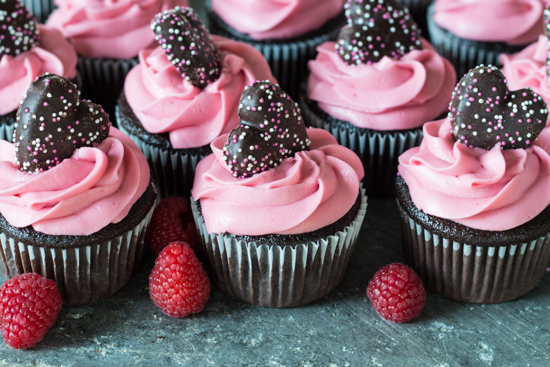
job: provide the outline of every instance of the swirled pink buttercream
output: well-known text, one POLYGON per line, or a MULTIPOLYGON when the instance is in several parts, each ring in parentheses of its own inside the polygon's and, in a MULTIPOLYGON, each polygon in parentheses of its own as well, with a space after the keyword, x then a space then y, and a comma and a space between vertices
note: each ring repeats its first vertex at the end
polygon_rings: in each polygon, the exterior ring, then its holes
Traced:
POLYGON ((515 90, 530 87, 545 100, 546 104, 550 103, 550 90, 548 84, 548 78, 546 66, 546 60, 548 49, 547 44, 548 40, 546 36, 540 35, 538 41, 530 45, 520 52, 516 54, 510 55, 504 54, 500 55, 500 62, 503 64, 502 71, 506 78, 510 89, 515 90))
POLYGON ((249 35, 255 40, 274 39, 284 39, 299 36, 319 28, 343 11, 344 0, 212 0, 212 9, 229 25, 238 31, 249 35))
POLYGON ((144 50, 139 53, 140 64, 133 68, 126 77, 124 89, 128 103, 146 130, 151 133, 160 133, 169 132, 172 147, 178 149, 205 146, 221 134, 228 133, 240 123, 237 111, 241 95, 245 87, 257 80, 269 80, 276 83, 267 63, 261 53, 251 46, 243 43, 212 35, 222 62, 222 71, 219 79, 201 90, 185 80, 168 59, 161 47, 151 50, 144 50))
POLYGON ((345 215, 353 205, 359 193, 359 183, 364 174, 362 163, 355 153, 348 149, 339 145, 329 132, 319 129, 308 129, 308 136, 311 141, 310 150, 296 153, 294 157, 285 159, 279 166, 249 178, 241 179, 234 177, 225 164, 222 151, 226 136, 222 136, 212 142, 211 146, 214 153, 199 162, 197 169, 192 193, 195 200, 200 200, 202 212, 209 233, 230 233, 239 235, 294 234, 311 232, 331 224, 345 215))
POLYGON ((150 22, 157 13, 179 6, 188 6, 188 0, 55 0, 57 7, 48 19, 47 24, 57 28, 68 38, 72 41, 79 55, 86 57, 128 59, 136 56, 140 50, 156 46, 154 35, 150 28, 150 22))
POLYGON ((409 52, 399 61, 385 56, 378 62, 370 65, 364 64, 352 67, 345 64, 335 51, 334 42, 327 42, 319 46, 316 59, 309 61, 310 74, 307 93, 310 99, 318 102, 319 107, 333 117, 349 122, 359 127, 380 130, 398 130, 415 128, 437 117, 447 109, 456 80, 456 74, 452 65, 444 58, 438 55, 430 44, 422 39, 423 49, 409 52))
POLYGON ((527 222, 535 217, 550 204, 550 156, 545 150, 535 144, 526 149, 501 150, 499 145, 488 151, 480 148, 470 148, 463 144, 454 141, 449 120, 445 119, 424 124, 424 137, 420 147, 410 149, 399 157, 399 172, 406 182, 413 202, 421 210, 429 214, 481 230, 500 231, 511 229, 527 222))
POLYGON ((77 55, 74 48, 63 36, 58 30, 39 24, 40 40, 39 45, 14 57, 9 55, 3 55, 0 61, 0 116, 9 113, 17 109, 21 101, 24 97, 29 85, 35 78, 47 72, 57 74, 69 79, 75 78, 76 74, 77 55))
POLYGON ((33 226, 36 231, 52 235, 88 235, 96 232, 110 224, 119 222, 127 215, 131 207, 145 191, 149 183, 149 167, 143 154, 131 139, 116 129, 111 127, 110 136, 94 148, 84 147, 76 150, 71 158, 66 159, 60 164, 47 171, 36 174, 29 174, 20 170, 15 160, 13 144, 6 141, 0 141, 0 212, 13 227, 33 226))
POLYGON ((493 42, 504 42, 511 45, 524 45, 535 41, 539 35, 543 33, 543 15, 545 0, 436 0, 434 7, 434 21, 441 27, 462 38, 471 40, 493 42))

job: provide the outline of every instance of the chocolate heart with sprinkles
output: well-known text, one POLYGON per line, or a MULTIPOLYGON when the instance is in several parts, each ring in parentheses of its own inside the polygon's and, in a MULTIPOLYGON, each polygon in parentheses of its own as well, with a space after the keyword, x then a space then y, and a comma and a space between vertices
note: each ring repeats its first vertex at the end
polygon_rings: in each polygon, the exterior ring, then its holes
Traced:
POLYGON ((197 14, 191 7, 176 7, 175 8, 156 15, 152 22, 151 27, 155 34, 155 38, 166 54, 168 58, 186 80, 196 87, 203 89, 210 83, 217 80, 221 72, 219 59, 216 47, 197 14))
POLYGON ((243 178, 249 177, 275 167, 288 157, 292 157, 297 152, 309 149, 310 143, 302 117, 296 103, 278 86, 266 81, 257 81, 250 86, 246 87, 240 101, 239 109, 240 125, 230 132, 223 150, 225 162, 236 177, 243 178))
POLYGON ((510 149, 527 148, 538 136, 545 126, 548 116, 547 106, 543 99, 529 88, 514 91, 510 91, 505 78, 500 69, 495 67, 482 65, 470 70, 459 82, 452 95, 452 100, 449 107, 450 111, 448 117, 452 125, 452 131, 456 140, 471 147, 477 147, 490 150, 498 143, 504 149, 510 149))
POLYGON ((420 31, 409 13, 408 9, 393 0, 348 0, 344 6, 346 16, 349 24, 340 31, 336 45, 337 53, 346 65, 372 64, 387 56, 396 59, 400 59, 407 53, 415 49, 421 49, 420 31))
POLYGON ((77 148, 88 146, 96 146, 108 136, 110 127, 109 117, 100 106, 89 101, 78 99, 79 92, 75 84, 60 76, 53 74, 43 74, 31 83, 24 98, 17 112, 17 120, 13 137, 16 159, 22 171, 34 173, 49 169, 71 156, 77 148))
POLYGON ((38 44, 39 38, 39 34, 38 25, 33 15, 21 1, 17 0, 0 0, 0 57, 7 55, 15 56, 21 53, 29 50, 33 47, 38 44))

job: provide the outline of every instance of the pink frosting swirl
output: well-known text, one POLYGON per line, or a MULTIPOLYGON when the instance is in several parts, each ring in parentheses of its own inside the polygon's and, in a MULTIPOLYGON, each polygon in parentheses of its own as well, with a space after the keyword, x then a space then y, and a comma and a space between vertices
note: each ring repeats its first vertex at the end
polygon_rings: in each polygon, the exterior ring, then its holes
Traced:
POLYGON ((447 109, 456 80, 456 73, 449 61, 441 57, 426 40, 422 39, 423 50, 415 50, 408 53, 399 61, 385 56, 378 62, 371 65, 364 64, 352 67, 345 64, 335 51, 335 42, 327 42, 319 46, 316 59, 309 61, 310 74, 307 94, 310 99, 318 102, 320 108, 335 118, 350 122, 358 127, 379 130, 401 130, 415 128, 437 117, 447 109))
POLYGON ((71 158, 65 159, 62 163, 47 171, 37 174, 29 174, 21 171, 15 162, 14 145, 6 141, 0 141, 0 212, 13 227, 23 227, 32 225, 35 230, 50 235, 88 235, 96 232, 112 223, 120 222, 128 213, 131 207, 145 191, 149 183, 149 167, 143 154, 131 139, 111 126, 110 136, 94 148, 85 147, 76 150, 71 158))
POLYGON ((192 193, 195 200, 200 200, 205 223, 210 233, 229 233, 240 235, 293 234, 311 232, 331 224, 345 215, 354 204, 359 193, 359 183, 364 174, 362 163, 355 153, 348 149, 339 145, 331 134, 321 129, 308 129, 308 136, 311 141, 310 150, 296 153, 295 157, 285 159, 279 166, 249 178, 241 179, 234 177, 225 164, 222 149, 227 136, 222 136, 212 142, 211 146, 214 153, 199 162, 197 169, 192 193))
POLYGON ((161 47, 151 50, 144 50, 139 53, 140 64, 133 68, 126 77, 124 89, 128 103, 146 130, 151 133, 160 133, 169 132, 172 147, 178 149, 205 146, 221 134, 227 133, 237 126, 239 121, 237 110, 241 95, 245 87, 257 80, 269 80, 276 83, 267 63, 261 53, 251 46, 243 43, 212 35, 222 62, 222 71, 219 79, 202 90, 187 82, 167 58, 161 47))
POLYGON ((535 41, 539 35, 543 33, 543 13, 545 4, 545 0, 436 0, 434 7, 434 20, 439 26, 464 39, 493 42, 504 42, 511 45, 523 45, 535 41))
POLYGON ((229 25, 238 31, 249 35, 255 40, 274 39, 282 39, 300 36, 308 32, 319 28, 343 11, 344 0, 212 0, 212 9, 229 25))
POLYGON ((545 150, 535 144, 526 149, 501 150, 499 146, 495 146, 491 151, 478 148, 470 148, 463 144, 454 141, 450 122, 446 119, 424 124, 424 137, 420 147, 410 149, 399 157, 399 172, 408 185, 412 200, 419 209, 429 214, 454 221, 472 228, 493 231, 501 231, 514 228, 531 220, 550 204, 550 156, 545 150))
POLYGON ((546 60, 548 49, 547 44, 548 40, 546 36, 540 35, 538 41, 530 45, 517 54, 509 55, 504 54, 500 55, 500 61, 503 65, 502 72, 506 77, 510 89, 515 90, 530 87, 545 100, 548 105, 550 102, 550 91, 548 85, 548 78, 546 66, 546 60))
POLYGON ((71 39, 79 55, 86 57, 127 59, 137 56, 139 51, 157 45, 150 27, 150 22, 157 13, 179 6, 188 6, 188 0, 56 0, 55 2, 58 7, 48 18, 47 24, 59 29, 66 37, 71 39))
POLYGON ((74 48, 63 36, 58 30, 39 24, 40 40, 39 45, 14 57, 9 55, 3 55, 0 61, 0 101, 0 114, 4 115, 17 109, 21 101, 24 97, 29 85, 35 78, 47 72, 60 75, 69 79, 73 79, 76 75, 77 56, 74 48))

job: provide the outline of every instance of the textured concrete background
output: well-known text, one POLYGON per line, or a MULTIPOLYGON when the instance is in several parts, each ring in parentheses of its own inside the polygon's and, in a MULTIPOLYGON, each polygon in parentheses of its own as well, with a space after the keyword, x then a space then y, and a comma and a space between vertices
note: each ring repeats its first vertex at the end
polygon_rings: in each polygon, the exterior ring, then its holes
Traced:
MULTIPOLYGON (((469 367, 486 366, 537 367, 550 366, 550 274, 546 274, 540 284, 531 292, 518 300, 496 305, 481 305, 460 303, 429 292, 423 313, 415 321, 405 324, 392 324, 381 319, 372 308, 365 294, 368 281, 379 268, 389 263, 403 260, 400 239, 398 216, 394 200, 371 200, 356 250, 343 284, 328 296, 308 306, 291 309, 269 309, 251 306, 226 295, 214 287, 209 301, 201 314, 182 319, 173 319, 163 314, 150 300, 148 294, 148 276, 153 264, 152 258, 146 260, 137 276, 124 288, 112 297, 87 306, 63 308, 54 326, 37 346, 24 351, 17 351, 0 342, 0 366, 179 366, 301 366, 448 367, 460 366, 469 367)), ((200 9, 201 0, 191 0, 192 5, 200 9)))
POLYGON ((366 218, 351 265, 343 284, 328 296, 308 306, 291 309, 270 309, 252 306, 236 300, 214 287, 209 301, 202 313, 183 319, 171 319, 155 307, 148 297, 148 275, 153 264, 152 258, 144 263, 138 275, 124 288, 112 297, 87 306, 63 308, 54 326, 37 346, 24 351, 17 351, 0 342, 0 365, 19 366, 174 366, 181 365, 204 366, 374 366, 378 367, 429 366, 443 367, 508 366, 527 367, 550 366, 550 274, 546 274, 541 283, 532 291, 518 300, 496 305, 481 305, 460 303, 429 292, 423 313, 415 321, 404 324, 392 324, 381 319, 372 308, 365 294, 367 283, 377 269, 389 263, 404 260, 400 244, 397 209, 393 199, 370 200, 366 218))

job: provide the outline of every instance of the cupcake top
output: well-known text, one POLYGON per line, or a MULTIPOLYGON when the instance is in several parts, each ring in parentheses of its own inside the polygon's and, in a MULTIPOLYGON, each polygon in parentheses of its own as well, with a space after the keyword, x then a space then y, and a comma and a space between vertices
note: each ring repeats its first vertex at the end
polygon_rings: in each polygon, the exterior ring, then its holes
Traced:
POLYGON ((285 39, 299 36, 323 26, 327 21, 337 16, 341 12, 345 0, 217 0, 212 0, 211 7, 227 24, 238 31, 250 35, 254 40, 275 39, 285 39))
POLYGON ((202 212, 209 233, 231 233, 237 235, 296 234, 311 232, 334 223, 348 212, 355 202, 359 194, 359 183, 364 174, 360 159, 350 150, 339 145, 331 134, 321 129, 305 129, 297 106, 279 87, 266 82, 256 82, 243 93, 239 111, 242 121, 237 129, 214 140, 211 145, 213 153, 198 163, 192 193, 195 200, 200 200, 202 212))
POLYGON ((48 19, 47 24, 60 30, 64 36, 70 39, 74 45, 78 54, 85 57, 125 59, 136 57, 140 50, 150 47, 154 47, 155 43, 154 36, 150 31, 149 25, 155 14, 179 5, 188 6, 188 0, 123 0, 109 1, 87 0, 56 0, 57 9, 55 9, 48 19))
POLYGON ((45 74, 36 79, 30 86, 18 112, 14 143, 0 140, 0 212, 12 226, 20 228, 32 225, 35 230, 50 235, 88 235, 98 231, 111 223, 117 223, 125 217, 132 206, 145 191, 149 183, 149 167, 143 154, 130 138, 110 126, 108 116, 96 105, 88 101, 78 101, 78 92, 75 85, 68 80, 56 75, 45 74))
POLYGON ((66 40, 60 32, 52 28, 37 23, 23 3, 19 1, 7 1, 0 4, 0 10, 6 11, 10 15, 0 18, 1 29, 0 36, 3 40, 0 44, 0 98, 2 102, 0 106, 0 115, 4 115, 16 110, 24 96, 28 86, 36 77, 47 72, 54 73, 70 79, 76 77, 76 70, 77 56, 73 46, 66 40), (26 29, 21 33, 17 32, 18 28, 26 29), (18 14, 14 19, 13 14, 18 14))
POLYGON ((434 9, 434 18, 435 23, 459 37, 470 40, 492 42, 502 42, 512 45, 524 45, 535 41, 539 35, 543 33, 543 15, 545 0, 435 0, 434 9))
POLYGON ((140 63, 130 71, 126 78, 124 90, 128 103, 146 130, 152 134, 169 132, 172 147, 178 149, 199 147, 209 144, 219 135, 227 133, 239 123, 237 109, 240 96, 245 87, 258 79, 268 79, 275 82, 265 58, 253 46, 216 36, 210 36, 203 27, 198 17, 190 7, 161 14, 153 24, 160 46, 153 50, 142 50, 139 55, 140 63), (186 38, 170 40, 170 27, 185 28, 186 38), (191 42, 198 46, 199 50, 186 54, 191 42), (169 16, 174 17, 175 26, 163 19, 169 16), (163 30, 162 24, 168 24, 171 26, 163 30))
POLYGON ((537 137, 544 127, 548 116, 548 110, 542 98, 529 89, 513 91, 508 90, 504 76, 497 68, 479 67, 472 70, 460 81, 455 90, 448 118, 424 124, 424 137, 420 147, 410 149, 399 157, 399 173, 407 183, 413 203, 421 210, 429 214, 481 230, 500 231, 514 228, 531 220, 550 204, 550 157, 547 151, 539 146, 537 137))
POLYGON ((336 118, 347 121, 359 127, 380 130, 401 130, 415 128, 436 117, 445 111, 456 80, 456 74, 451 64, 439 55, 427 41, 419 37, 419 32, 408 11, 393 0, 387 0, 381 3, 370 1, 349 1, 346 5, 346 14, 349 24, 340 31, 338 42, 326 42, 317 48, 318 54, 315 60, 309 61, 308 65, 311 72, 308 82, 307 94, 310 99, 316 101, 321 109, 336 118))
POLYGON ((548 83, 548 75, 546 66, 548 50, 548 39, 545 35, 540 35, 538 41, 528 46, 519 53, 510 55, 506 54, 501 54, 499 59, 503 66, 502 71, 506 78, 511 89, 517 89, 529 87, 538 94, 548 103, 550 102, 550 89, 548 83))

